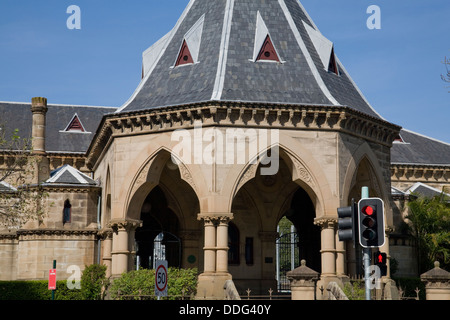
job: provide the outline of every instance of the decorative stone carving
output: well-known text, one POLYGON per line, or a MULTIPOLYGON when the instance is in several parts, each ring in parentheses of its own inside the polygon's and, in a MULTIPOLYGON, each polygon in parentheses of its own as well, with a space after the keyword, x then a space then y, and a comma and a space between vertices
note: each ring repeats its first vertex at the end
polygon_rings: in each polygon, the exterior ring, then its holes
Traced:
POLYGON ((363 114, 347 107, 311 106, 275 104, 260 104, 237 102, 211 102, 201 103, 163 108, 159 109, 157 113, 153 110, 142 112, 109 115, 102 125, 91 146, 86 163, 88 168, 92 169, 97 161, 105 151, 107 147, 115 137, 159 131, 174 130, 194 125, 194 121, 201 121, 203 125, 225 125, 229 126, 258 125, 259 127, 305 129, 336 130, 390 147, 394 138, 399 134, 400 127, 380 119, 363 114))

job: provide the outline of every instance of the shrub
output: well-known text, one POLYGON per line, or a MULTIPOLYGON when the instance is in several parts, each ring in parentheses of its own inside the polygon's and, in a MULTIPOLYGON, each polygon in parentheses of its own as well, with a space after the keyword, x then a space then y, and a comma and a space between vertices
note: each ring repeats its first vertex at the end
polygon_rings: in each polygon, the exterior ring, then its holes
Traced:
MULTIPOLYGON (((113 281, 109 289, 110 294, 112 299, 140 299, 143 295, 147 299, 157 299, 154 295, 155 270, 142 269, 137 271, 132 271, 124 274, 119 278, 113 281)), ((187 296, 192 296, 196 294, 198 269, 188 269, 168 268, 168 299, 174 300, 181 298, 182 295, 187 296)))
POLYGON ((104 289, 106 289, 108 285, 108 281, 106 278, 106 271, 107 267, 104 265, 93 264, 85 267, 81 277, 81 295, 84 300, 103 300, 103 295, 104 289))

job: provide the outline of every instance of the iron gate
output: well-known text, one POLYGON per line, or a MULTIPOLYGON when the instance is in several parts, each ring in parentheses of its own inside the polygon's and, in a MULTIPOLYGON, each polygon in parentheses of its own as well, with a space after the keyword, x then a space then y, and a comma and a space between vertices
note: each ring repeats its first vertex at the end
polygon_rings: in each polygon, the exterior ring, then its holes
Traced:
POLYGON ((170 267, 181 267, 181 258, 182 252, 181 239, 172 233, 166 231, 162 231, 151 241, 136 241, 137 252, 135 264, 137 270, 141 267, 152 269, 155 269, 156 260, 167 260, 170 267), (142 261, 143 258, 147 261, 142 261))
POLYGON ((300 260, 299 239, 298 235, 295 231, 290 233, 284 234, 277 238, 276 243, 276 275, 278 286, 278 292, 290 292, 290 283, 286 276, 287 272, 291 271, 300 266, 300 260))

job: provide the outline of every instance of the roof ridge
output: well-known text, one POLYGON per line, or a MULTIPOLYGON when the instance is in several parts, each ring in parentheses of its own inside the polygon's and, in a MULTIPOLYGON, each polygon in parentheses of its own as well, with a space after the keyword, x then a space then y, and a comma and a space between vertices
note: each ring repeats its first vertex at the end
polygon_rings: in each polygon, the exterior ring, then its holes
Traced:
MULTIPOLYGON (((118 109, 118 107, 106 106, 101 106, 87 105, 67 104, 48 103, 47 106, 53 106, 72 107, 76 107, 95 108, 99 108, 114 109, 118 109)), ((10 101, 0 101, 0 104, 18 104, 31 105, 31 102, 10 101)))
POLYGON ((449 146, 450 146, 450 143, 445 142, 438 139, 427 136, 408 129, 402 128, 402 130, 419 136, 436 142, 449 146))

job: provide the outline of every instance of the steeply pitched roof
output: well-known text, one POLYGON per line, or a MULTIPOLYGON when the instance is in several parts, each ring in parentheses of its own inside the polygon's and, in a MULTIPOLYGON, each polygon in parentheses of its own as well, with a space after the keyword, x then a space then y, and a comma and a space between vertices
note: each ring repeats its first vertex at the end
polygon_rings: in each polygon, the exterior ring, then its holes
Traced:
MULTIPOLYGON (((47 152, 85 153, 88 148, 94 134, 103 116, 114 112, 117 108, 86 106, 64 105, 49 104, 46 119, 46 145, 45 147, 47 152), (76 114, 84 129, 84 133, 80 130, 71 131, 67 131, 76 114)), ((18 135, 23 138, 30 138, 32 130, 32 115, 30 103, 5 102, 0 102, 0 123, 5 126, 5 131, 10 132, 19 129, 18 135)))
POLYGON ((95 186, 98 184, 93 179, 69 165, 65 165, 61 167, 52 171, 49 179, 45 181, 44 186, 53 185, 78 185, 91 186, 95 186))
POLYGON ((345 105, 369 115, 380 118, 364 98, 338 59, 334 59, 334 48, 332 43, 323 36, 314 24, 298 0, 275 0, 255 1, 233 0, 191 0, 175 26, 169 33, 143 53, 143 79, 133 95, 117 112, 129 112, 208 101, 229 101, 274 103, 306 105, 345 105), (278 59, 272 61, 254 59, 268 35, 278 59), (187 44, 190 53, 195 52, 195 59, 186 55, 187 59, 192 58, 193 63, 186 63, 177 67, 176 62, 183 44, 187 44), (329 61, 336 61, 337 70, 328 71, 329 61))
POLYGON ((420 134, 405 129, 401 129, 400 136, 403 141, 394 143, 391 150, 391 162, 395 164, 409 164, 432 165, 441 165, 450 166, 450 144, 430 138, 420 134))

